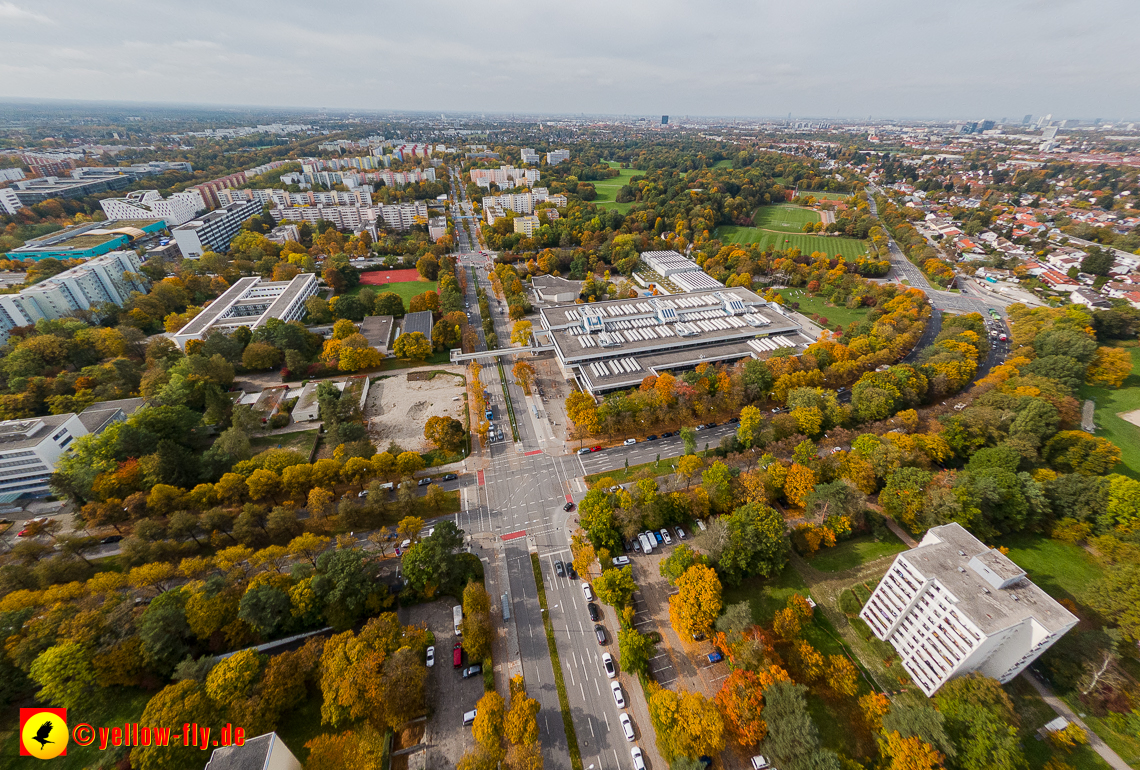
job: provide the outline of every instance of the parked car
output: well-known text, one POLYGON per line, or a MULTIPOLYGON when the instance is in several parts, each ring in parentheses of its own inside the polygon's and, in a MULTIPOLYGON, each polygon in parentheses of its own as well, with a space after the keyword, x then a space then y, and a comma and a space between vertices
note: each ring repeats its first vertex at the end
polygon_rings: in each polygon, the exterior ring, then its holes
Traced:
POLYGON ((695 429, 697 431, 702 431, 710 427, 706 424, 698 424, 695 429))
POLYGON ((703 521, 697 518, 696 522, 698 527, 701 531, 705 531, 708 529, 707 528, 703 521))
POLYGON ((564 565, 562 561, 555 561, 554 568, 557 576, 561 577, 565 577, 565 569, 564 565))
POLYGON ((468 726, 472 725, 477 715, 477 710, 471 710, 463 714, 463 726, 468 726))
POLYGON ((702 632, 699 631, 692 634, 692 639, 697 642, 703 641, 708 637, 702 632))
POLYGON ((581 585, 585 598, 588 602, 593 600, 594 596, 590 585, 588 582, 582 581, 581 585))
POLYGON ((482 669, 481 664, 473 664, 462 670, 462 678, 466 679, 481 673, 482 669))
POLYGON ((679 540, 683 540, 686 538, 686 534, 680 526, 675 527, 677 536, 679 540))
POLYGON ((124 539, 122 535, 111 535, 100 540, 100 544, 110 544, 117 543, 124 539))
POLYGON ((652 434, 648 436, 646 440, 649 441, 654 441, 658 439, 658 437, 656 434, 652 434))
POLYGON ((602 446, 595 446, 590 449, 591 452, 597 452, 602 450, 602 446))
POLYGON ((587 605, 588 613, 591 621, 596 622, 600 620, 601 618, 600 610, 596 604, 592 602, 588 602, 587 605))
POLYGON ((618 708, 625 708, 626 704, 621 686, 619 682, 615 681, 611 683, 611 690, 618 708))
POLYGON ((428 646, 426 653, 426 667, 433 667, 435 660, 435 646, 428 646))
POLYGON ((571 564, 567 565, 568 574, 568 578, 572 580, 578 580, 578 575, 575 569, 571 564))
POLYGON ((661 434, 661 438, 668 438, 673 437, 674 433, 670 431, 668 431, 661 434))
POLYGON ((626 740, 634 740, 634 722, 626 712, 621 712, 621 716, 618 716, 618 721, 621 722, 621 732, 625 732, 626 740))
POLYGON ((620 556, 613 558, 612 563, 616 566, 625 566, 630 564, 631 562, 630 558, 625 556, 620 556))
POLYGON ((635 538, 632 542, 632 546, 635 553, 641 553, 642 551, 640 538, 635 538))
POLYGON ((666 545, 672 545, 672 539, 669 532, 667 528, 663 528, 660 530, 660 534, 666 545))
POLYGON ((653 538, 655 542, 655 545, 660 546, 664 545, 664 539, 660 532, 648 532, 649 537, 653 538))
POLYGON ((596 637, 600 645, 605 645, 607 641, 606 633, 604 627, 597 623, 594 627, 596 637))
POLYGON ((368 494, 368 490, 363 490, 357 494, 357 498, 362 498, 367 497, 368 494))
POLYGON ((623 553, 630 553, 632 549, 632 545, 630 541, 623 539, 623 553))
POLYGON ((623 445, 627 446, 636 444, 637 440, 634 438, 629 438, 629 439, 624 440, 623 445))
POLYGON ((617 677, 616 667, 611 654, 609 653, 604 653, 602 657, 602 661, 608 678, 613 679, 617 677))
POLYGON ((418 486, 424 486, 432 484, 432 479, 425 477, 418 480, 418 486))
POLYGON ((631 754, 634 770, 646 770, 646 766, 643 757, 641 749, 635 746, 631 750, 631 754))
POLYGON ((713 653, 708 653, 707 657, 709 664, 714 664, 723 660, 723 655, 719 652, 711 652, 713 653))
POLYGON ((751 758, 750 763, 753 770, 764 770, 770 766, 770 764, 766 757, 762 755, 757 755, 752 757, 751 758))
POLYGON ((588 454, 592 452, 593 450, 592 449, 583 447, 578 450, 577 450, 576 454, 581 455, 588 454))
POLYGON ((563 507, 563 510, 568 512, 573 511, 575 507, 575 503, 571 502, 567 502, 563 507))
POLYGON ((462 664, 462 656, 463 652, 461 643, 456 643, 453 648, 453 668, 460 668, 462 664))
POLYGON ((458 480, 458 475, 454 473, 448 473, 443 476, 441 480, 445 481, 458 480))
POLYGON ((740 417, 734 417, 727 421, 727 424, 739 424, 741 420, 740 421, 740 417))

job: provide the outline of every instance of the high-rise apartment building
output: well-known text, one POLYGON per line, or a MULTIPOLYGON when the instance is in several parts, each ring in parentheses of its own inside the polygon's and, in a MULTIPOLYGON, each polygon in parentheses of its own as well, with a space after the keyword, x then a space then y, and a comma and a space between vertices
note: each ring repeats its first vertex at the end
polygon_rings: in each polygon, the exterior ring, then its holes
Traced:
POLYGON ((224 252, 240 230, 243 222, 261 212, 262 204, 255 200, 232 203, 176 227, 171 231, 184 257, 191 258, 198 258, 206 251, 224 252))
POLYGON ((125 198, 104 199, 99 203, 109 220, 138 220, 163 219, 169 227, 180 225, 192 219, 207 208, 199 190, 189 190, 172 194, 169 198, 163 199, 158 190, 143 190, 129 193, 125 198))

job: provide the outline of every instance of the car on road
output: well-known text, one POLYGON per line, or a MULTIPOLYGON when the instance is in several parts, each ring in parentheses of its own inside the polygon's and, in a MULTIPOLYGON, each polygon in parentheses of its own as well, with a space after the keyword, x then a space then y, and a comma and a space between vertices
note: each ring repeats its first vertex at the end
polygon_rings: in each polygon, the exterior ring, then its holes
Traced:
POLYGON ((663 528, 660 530, 660 534, 666 545, 672 545, 672 539, 669 532, 667 528, 663 528))
POLYGON ((477 715, 477 710, 471 710, 463 714, 463 726, 468 726, 472 725, 477 715))
POLYGON ((442 478, 443 481, 450 481, 458 479, 458 475, 454 473, 447 473, 442 478))
POLYGON ((607 644, 607 640, 606 633, 604 627, 597 623, 594 627, 595 634, 599 644, 603 645, 607 644))
POLYGON ((710 422, 707 426, 709 428, 714 428, 718 426, 718 423, 714 422, 710 422))
POLYGON ((564 565, 562 561, 555 561, 554 568, 557 576, 561 577, 565 577, 565 569, 564 565))
POLYGON ((729 419, 726 424, 739 424, 741 420, 738 416, 733 418, 729 419))
POLYGON ((616 566, 625 566, 630 564, 631 562, 630 558, 625 556, 620 556, 613 558, 612 563, 616 566))
POLYGON ((434 666, 435 658, 435 646, 429 646, 426 651, 426 667, 430 668, 434 666))
POLYGON ((622 731, 628 741, 631 742, 635 740, 634 730, 631 719, 627 713, 622 712, 619 717, 622 731))
POLYGON ((617 677, 616 667, 611 654, 609 653, 604 653, 602 657, 602 661, 608 678, 613 679, 617 677))
POLYGON ((646 766, 643 757, 641 749, 635 746, 631 750, 631 754, 634 770, 646 770, 646 766))
POLYGON ((751 757, 750 763, 752 770, 764 770, 770 766, 768 759, 762 755, 758 755, 751 757))
POLYGON ((713 652, 707 654, 707 659, 710 664, 714 664, 723 660, 723 655, 719 652, 713 652))
POLYGON ((578 575, 576 571, 572 565, 568 564, 567 566, 569 579, 574 580, 578 580, 578 575))
POLYGON ((620 683, 615 681, 610 684, 617 708, 625 708, 626 704, 623 692, 620 683))
POLYGON ((652 434, 648 436, 646 440, 649 441, 654 441, 658 439, 658 437, 656 434, 652 434))
POLYGON ((111 544, 120 542, 123 538, 123 535, 111 535, 100 540, 100 544, 111 544))
POLYGON ((686 537, 686 533, 681 527, 677 526, 675 529, 679 540, 684 540, 686 537))
POLYGON ((456 643, 453 648, 453 668, 459 668, 462 664, 462 656, 463 652, 461 643, 456 643))
POLYGON ((638 439, 632 438, 631 438, 624 440, 623 445, 627 446, 636 444, 638 439))
POLYGON ((482 668, 481 664, 473 664, 463 669, 461 678, 466 679, 481 673, 482 672, 482 668))
POLYGON ((419 486, 424 486, 429 485, 433 482, 431 478, 426 477, 420 479, 417 484, 419 486))
POLYGON ((563 510, 568 512, 574 510, 575 506, 574 502, 568 502, 563 506, 563 510))
POLYGON ((588 602, 593 600, 594 596, 590 585, 588 582, 582 581, 581 585, 585 598, 588 602))
POLYGON ((589 617, 592 622, 598 622, 601 618, 600 610, 596 604, 592 602, 588 602, 587 606, 589 617))
POLYGON ((576 454, 579 455, 589 454, 593 451, 595 451, 590 448, 586 448, 584 447, 577 450, 576 454))

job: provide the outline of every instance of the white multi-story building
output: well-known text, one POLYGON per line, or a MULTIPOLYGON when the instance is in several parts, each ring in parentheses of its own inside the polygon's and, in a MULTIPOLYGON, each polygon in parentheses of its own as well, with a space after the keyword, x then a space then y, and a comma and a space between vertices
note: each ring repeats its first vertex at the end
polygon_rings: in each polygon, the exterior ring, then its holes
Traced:
POLYGON ((270 211, 278 222, 285 221, 297 222, 306 221, 315 225, 320 218, 331 222, 339 229, 358 231, 375 227, 378 221, 383 221, 388 228, 407 232, 420 218, 426 223, 428 215, 427 203, 423 201, 396 204, 368 206, 344 205, 278 206, 270 211))
POLYGON ((169 227, 180 225, 194 218, 199 212, 203 212, 207 207, 199 191, 189 190, 172 194, 169 198, 163 199, 158 190, 143 190, 129 193, 125 198, 103 199, 100 204, 108 219, 113 220, 163 219, 169 227))
POLYGON ((434 243, 445 235, 447 231, 447 219, 443 216, 438 217, 431 217, 428 221, 428 232, 429 236, 434 243))
POLYGON ((228 333, 239 327, 258 328, 264 325, 271 319, 278 319, 285 322, 302 319, 306 313, 305 300, 318 293, 318 279, 313 273, 302 273, 287 281, 271 282, 255 276, 241 278, 172 337, 177 345, 184 350, 187 340, 202 339, 209 330, 216 329, 228 333))
POLYGON ((471 169, 470 176, 472 182, 488 188, 491 183, 501 186, 512 183, 508 186, 529 186, 540 180, 541 175, 538 169, 526 169, 503 165, 496 169, 471 169))
POLYGON ((570 150, 564 149, 552 151, 547 153, 546 157, 548 165, 555 165, 561 162, 570 160, 570 150))
POLYGON ((184 257, 191 258, 198 258, 206 251, 223 252, 227 250, 231 241, 240 231, 242 223, 251 217, 260 213, 263 205, 255 200, 231 203, 172 229, 172 233, 184 257))
POLYGON ((0 501, 11 502, 23 496, 43 495, 49 491, 48 484, 56 463, 76 437, 86 435, 88 431, 77 414, 71 413, 0 422, 0 501))
POLYGON ((957 523, 931 528, 916 547, 899 555, 859 614, 879 639, 891 643, 900 656, 904 667, 928 697, 953 677, 976 671, 1005 683, 1011 680, 1079 621, 1076 617, 1026 577, 1026 572, 997 550, 986 546, 957 523))
POLYGON ((23 204, 19 199, 14 188, 0 188, 0 211, 10 216, 16 214, 19 209, 23 208, 23 204))
POLYGON ((541 155, 532 148, 521 148, 521 160, 523 163, 534 164, 539 164, 541 155))
POLYGON ((15 327, 30 325, 41 319, 55 319, 67 317, 80 310, 97 310, 99 305, 107 303, 123 306, 134 291, 147 292, 147 283, 140 273, 141 261, 133 251, 116 251, 93 259, 34 285, 16 294, 0 295, 0 343, 6 341, 10 330, 15 327))

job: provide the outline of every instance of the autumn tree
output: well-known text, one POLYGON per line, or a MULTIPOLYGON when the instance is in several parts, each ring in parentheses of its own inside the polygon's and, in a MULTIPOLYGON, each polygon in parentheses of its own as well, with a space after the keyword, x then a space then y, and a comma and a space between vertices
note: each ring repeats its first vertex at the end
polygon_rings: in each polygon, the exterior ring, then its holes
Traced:
POLYGON ((404 358, 414 361, 423 361, 432 353, 432 345, 421 332, 404 333, 398 337, 393 345, 393 351, 397 357, 404 358))
POLYGON ((810 468, 794 462, 788 471, 784 487, 785 495, 790 505, 802 506, 815 487, 817 481, 814 471, 810 468))
POLYGON ((729 730, 741 745, 747 747, 756 745, 764 739, 767 733, 767 726, 762 716, 764 704, 763 695, 764 689, 777 681, 791 681, 786 671, 776 666, 771 666, 757 673, 743 668, 734 669, 725 680, 714 700, 724 716, 729 730))
POLYGON ((536 379, 536 373, 534 367, 530 362, 523 360, 518 360, 512 368, 512 372, 518 385, 523 388, 526 393, 530 393, 533 385, 536 379))
POLYGON ((1131 358, 1127 349, 1111 347, 1098 347, 1086 370, 1086 379, 1089 385, 1119 388, 1131 372, 1132 368, 1131 358))
POLYGON ((675 692, 652 683, 649 692, 648 708, 651 722, 654 729, 658 748, 667 762, 681 756, 693 758, 719 754, 725 747, 724 720, 715 704, 700 693, 690 692, 683 688, 675 692))
POLYGON ((475 705, 477 713, 472 728, 472 735, 482 748, 502 758, 503 751, 502 742, 504 735, 506 709, 503 697, 493 690, 484 694, 475 705))
POLYGON ((466 433, 461 422, 451 417, 445 416, 432 416, 427 420, 424 430, 424 436, 444 452, 451 453, 456 451, 463 443, 466 437, 466 433))
POLYGON ((520 320, 513 325, 510 340, 512 343, 516 343, 524 347, 531 344, 533 333, 533 326, 530 321, 520 320))
POLYGON ((70 641, 50 647, 36 657, 29 672, 32 680, 41 687, 39 697, 54 706, 64 708, 78 708, 90 703, 97 689, 96 673, 92 664, 90 652, 84 645, 74 641, 70 641))
POLYGON ((928 744, 916 737, 903 737, 898 731, 889 733, 886 737, 883 753, 890 758, 889 770, 938 770, 943 767, 944 756, 928 744))
POLYGON ((677 593, 669 598, 669 613, 672 626, 682 640, 691 638, 695 635, 708 633, 719 614, 722 606, 722 589, 721 582, 712 568, 702 564, 694 564, 676 581, 677 593))
POLYGON ((463 617, 460 626, 463 638, 463 646, 472 661, 481 661, 489 657, 494 633, 490 612, 490 598, 481 582, 470 581, 463 592, 463 617))

